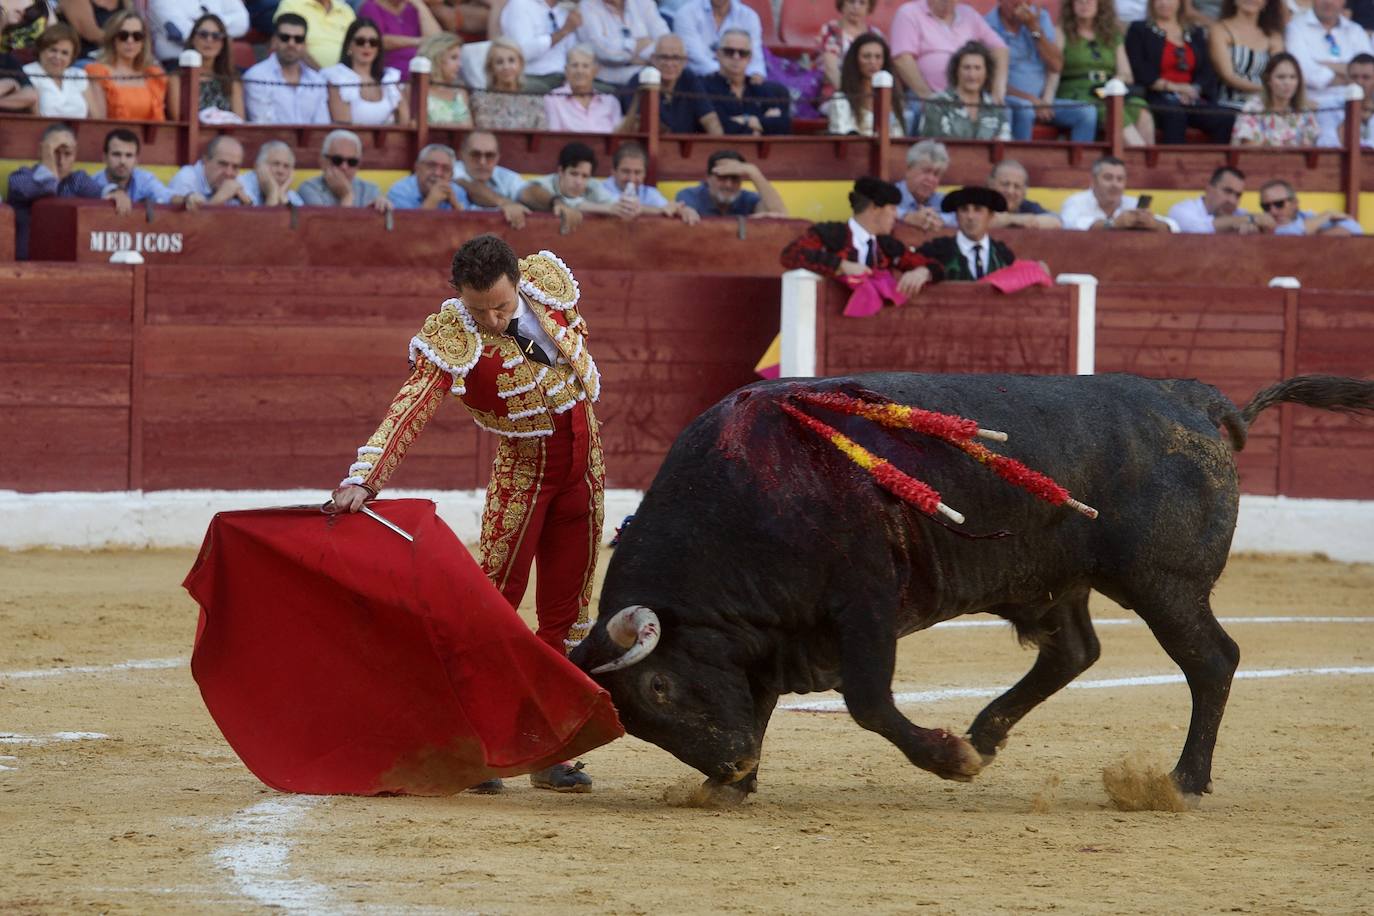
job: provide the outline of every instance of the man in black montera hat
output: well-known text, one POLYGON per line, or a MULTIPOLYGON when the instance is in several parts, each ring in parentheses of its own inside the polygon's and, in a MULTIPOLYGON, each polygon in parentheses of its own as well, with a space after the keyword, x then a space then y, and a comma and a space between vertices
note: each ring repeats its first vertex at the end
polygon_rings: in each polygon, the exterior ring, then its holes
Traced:
POLYGON ((864 177, 857 179, 849 196, 853 214, 847 222, 826 222, 814 224, 801 236, 786 247, 780 256, 783 266, 790 269, 803 268, 828 277, 859 276, 881 270, 899 270, 898 289, 909 298, 915 296, 928 282, 937 282, 943 278, 943 269, 939 263, 903 243, 891 234, 901 196, 899 189, 891 183, 872 177, 864 177))
POLYGON ((946 195, 942 202, 943 211, 956 213, 959 230, 954 237, 944 236, 932 239, 920 246, 916 251, 942 265, 946 281, 973 281, 1012 264, 1016 258, 1007 244, 990 239, 988 233, 994 213, 1007 210, 1006 200, 1000 193, 990 188, 969 186, 946 195))

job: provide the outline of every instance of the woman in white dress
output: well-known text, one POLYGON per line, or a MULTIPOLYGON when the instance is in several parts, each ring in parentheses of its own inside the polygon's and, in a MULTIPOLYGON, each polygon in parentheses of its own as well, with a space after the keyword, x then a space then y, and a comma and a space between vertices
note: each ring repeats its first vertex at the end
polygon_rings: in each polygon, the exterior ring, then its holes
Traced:
POLYGON ((38 59, 25 65, 23 69, 39 96, 37 112, 40 117, 72 119, 83 118, 104 118, 106 113, 104 93, 97 88, 94 81, 86 79, 84 71, 71 65, 79 46, 79 34, 66 23, 57 23, 46 29, 36 43, 38 59))
POLYGON ((382 66, 381 29, 367 17, 358 17, 349 26, 344 39, 340 62, 320 72, 328 83, 330 116, 335 123, 358 125, 409 125, 408 85, 403 84, 400 71, 382 66))

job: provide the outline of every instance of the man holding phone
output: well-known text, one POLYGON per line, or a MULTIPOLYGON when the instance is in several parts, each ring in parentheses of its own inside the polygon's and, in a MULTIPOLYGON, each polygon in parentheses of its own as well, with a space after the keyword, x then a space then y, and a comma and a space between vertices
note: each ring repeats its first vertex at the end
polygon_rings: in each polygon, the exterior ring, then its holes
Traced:
POLYGON ((1125 164, 1120 158, 1105 156, 1093 163, 1089 189, 1075 194, 1066 199, 1061 210, 1061 218, 1064 228, 1078 230, 1127 230, 1161 232, 1179 232, 1177 224, 1169 218, 1158 216, 1150 212, 1151 196, 1147 194, 1137 197, 1125 194, 1127 178, 1125 164))

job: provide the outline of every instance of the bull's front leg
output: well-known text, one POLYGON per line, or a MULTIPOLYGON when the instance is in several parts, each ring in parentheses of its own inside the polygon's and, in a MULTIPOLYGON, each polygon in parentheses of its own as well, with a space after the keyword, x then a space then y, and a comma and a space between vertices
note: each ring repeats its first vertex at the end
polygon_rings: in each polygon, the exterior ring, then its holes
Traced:
POLYGON ((885 607, 875 612, 870 604, 861 610, 852 605, 836 616, 842 642, 841 657, 842 690, 849 713, 860 726, 880 734, 900 749, 912 763, 943 778, 967 782, 977 775, 983 766, 982 757, 968 740, 941 729, 928 729, 913 724, 895 707, 891 687, 896 657, 895 607, 885 607))

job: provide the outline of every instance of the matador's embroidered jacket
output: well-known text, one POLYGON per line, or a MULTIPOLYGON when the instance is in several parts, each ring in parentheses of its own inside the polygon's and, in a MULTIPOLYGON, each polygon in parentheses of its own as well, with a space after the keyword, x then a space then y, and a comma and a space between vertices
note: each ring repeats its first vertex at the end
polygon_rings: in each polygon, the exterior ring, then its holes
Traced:
POLYGON ((397 394, 378 429, 361 449, 341 485, 358 484, 378 493, 448 391, 458 396, 479 426, 506 437, 550 436, 554 430, 553 415, 572 409, 579 401, 596 402, 600 393, 600 375, 586 346, 587 328, 576 307, 580 294, 577 282, 563 262, 550 251, 521 259, 519 291, 559 352, 554 366, 546 366, 527 358, 513 338, 481 331, 459 299, 446 300, 438 313, 430 315, 409 345, 413 372, 397 394))

